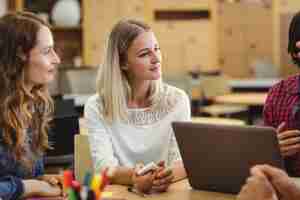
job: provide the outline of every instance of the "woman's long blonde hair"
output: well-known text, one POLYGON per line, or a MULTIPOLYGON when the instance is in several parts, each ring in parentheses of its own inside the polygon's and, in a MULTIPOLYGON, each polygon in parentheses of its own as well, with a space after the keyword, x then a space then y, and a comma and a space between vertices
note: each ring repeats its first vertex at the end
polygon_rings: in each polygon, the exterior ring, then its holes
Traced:
MULTIPOLYGON (((120 20, 113 28, 107 40, 105 54, 102 66, 98 69, 97 86, 97 92, 102 102, 103 107, 100 108, 105 120, 111 123, 115 120, 126 120, 128 115, 127 110, 127 104, 128 100, 132 95, 132 90, 128 80, 128 78, 124 70, 121 70, 121 66, 125 65, 127 61, 127 51, 137 36, 146 31, 151 31, 151 27, 141 21, 131 20, 120 20)), ((149 94, 149 99, 152 105, 158 103, 162 86, 161 79, 150 82, 151 84, 149 94)))
POLYGON ((37 43, 37 36, 38 32, 42 26, 49 26, 45 22, 40 19, 34 14, 26 12, 10 13, 0 18, 0 106, 0 126, 2 130, 2 136, 4 144, 12 154, 14 158, 24 164, 28 167, 32 167, 36 157, 42 155, 45 150, 49 147, 47 131, 48 127, 48 123, 51 118, 51 114, 53 110, 53 103, 48 92, 47 85, 42 85, 34 86, 31 92, 27 90, 25 82, 25 76, 28 60, 24 60, 21 56, 29 57, 30 50, 34 48, 37 43), (32 128, 32 137, 31 150, 34 155, 30 155, 26 154, 25 140, 26 134, 24 130, 28 128, 32 128))

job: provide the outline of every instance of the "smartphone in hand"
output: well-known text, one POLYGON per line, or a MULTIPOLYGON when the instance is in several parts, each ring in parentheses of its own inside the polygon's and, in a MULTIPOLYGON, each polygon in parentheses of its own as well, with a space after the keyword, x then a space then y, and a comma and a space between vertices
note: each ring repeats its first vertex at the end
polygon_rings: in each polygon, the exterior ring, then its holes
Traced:
POLYGON ((137 171, 137 175, 144 175, 148 173, 148 172, 152 170, 155 170, 159 167, 153 162, 151 162, 146 165, 141 169, 137 171))

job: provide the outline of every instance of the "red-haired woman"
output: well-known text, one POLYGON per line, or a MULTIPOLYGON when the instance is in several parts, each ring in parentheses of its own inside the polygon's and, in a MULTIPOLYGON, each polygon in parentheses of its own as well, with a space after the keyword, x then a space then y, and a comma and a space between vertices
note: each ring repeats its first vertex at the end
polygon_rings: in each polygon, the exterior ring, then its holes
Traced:
POLYGON ((47 127, 50 119, 50 115, 53 109, 53 104, 48 93, 47 83, 53 80, 56 67, 61 61, 53 49, 53 38, 48 25, 33 14, 25 12, 7 14, 0 19, 0 109, 0 194, 0 198, 7 200, 33 196, 56 196, 61 194, 61 189, 57 185, 59 176, 42 175, 44 170, 42 159, 43 154, 48 147, 47 127))

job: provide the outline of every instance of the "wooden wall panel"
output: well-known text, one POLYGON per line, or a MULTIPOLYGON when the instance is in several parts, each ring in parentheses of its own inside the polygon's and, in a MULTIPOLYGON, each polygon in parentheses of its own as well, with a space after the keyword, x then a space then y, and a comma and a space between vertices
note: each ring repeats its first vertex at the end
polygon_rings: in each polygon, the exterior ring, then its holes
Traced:
POLYGON ((272 47, 273 40, 272 21, 272 12, 271 8, 262 7, 255 4, 225 3, 220 3, 217 14, 218 20, 217 19, 218 32, 217 36, 219 57, 219 61, 220 69, 229 76, 238 78, 245 77, 253 77, 254 75, 253 65, 258 61, 262 60, 266 60, 271 63, 273 62, 272 58, 273 54, 272 47))
POLYGON ((84 2, 84 12, 85 14, 83 23, 84 25, 84 60, 86 65, 96 66, 101 64, 102 60, 107 37, 112 28, 120 19, 127 18, 132 18, 144 20, 144 5, 143 1, 135 0, 130 0, 126 1, 120 0, 89 0, 84 2))
POLYGON ((120 17, 125 18, 123 17, 128 18, 144 20, 145 18, 145 6, 144 1, 138 0, 129 0, 123 1, 125 0, 119 0, 119 7, 120 17))
POLYGON ((175 42, 164 40, 160 42, 160 44, 162 51, 162 70, 163 76, 168 78, 170 79, 174 78, 174 79, 179 77, 183 75, 186 70, 184 67, 184 63, 183 52, 184 45, 181 41, 175 42), (169 50, 172 49, 172 51, 169 50))
POLYGON ((214 38, 210 37, 213 36, 210 34, 211 22, 207 21, 202 21, 200 22, 195 22, 187 24, 186 25, 186 30, 191 30, 184 39, 184 60, 185 68, 186 68, 188 72, 189 70, 197 68, 202 71, 208 71, 212 70, 213 65, 212 64, 212 46, 211 42, 214 38))
POLYGON ((84 35, 83 45, 84 47, 84 64, 90 66, 98 66, 101 62, 103 54, 103 50, 105 42, 106 37, 113 24, 116 20, 119 14, 118 9, 115 9, 115 2, 108 0, 90 0, 83 2, 84 6, 83 12, 85 13, 83 21, 84 35))
POLYGON ((204 9, 208 10, 210 13, 209 1, 188 0, 183 3, 182 0, 175 0, 171 1, 167 0, 152 0, 148 2, 148 9, 152 11, 149 18, 154 31, 157 36, 162 48, 162 53, 167 56, 164 57, 163 68, 164 76, 175 78, 181 77, 186 74, 187 74, 190 69, 195 69, 195 65, 200 70, 208 71, 216 67, 213 65, 214 61, 212 56, 213 44, 211 41, 215 39, 212 35, 212 23, 210 19, 195 19, 191 20, 183 19, 171 19, 157 20, 154 15, 156 11, 164 10, 175 11, 200 11, 204 9))
POLYGON ((163 71, 165 75, 176 76, 181 76, 186 73, 191 68, 195 66, 200 66, 206 69, 212 67, 212 43, 209 41, 215 39, 211 37, 211 27, 212 23, 208 19, 182 20, 155 20, 154 15, 157 10, 190 10, 194 11, 206 9, 209 10, 209 0, 200 1, 196 0, 189 0, 182 3, 182 0, 147 0, 143 1, 139 0, 90 0, 84 2, 84 13, 86 13, 84 19, 84 59, 86 65, 100 65, 103 54, 103 49, 107 35, 114 23, 122 18, 133 18, 142 19, 149 23, 153 29, 161 45, 163 56, 163 71))

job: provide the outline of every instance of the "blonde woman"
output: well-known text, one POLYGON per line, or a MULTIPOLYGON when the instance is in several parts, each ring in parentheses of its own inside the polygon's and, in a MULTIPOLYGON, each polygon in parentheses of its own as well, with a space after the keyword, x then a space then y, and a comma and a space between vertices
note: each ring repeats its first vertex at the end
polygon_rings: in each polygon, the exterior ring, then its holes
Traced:
POLYGON ((85 114, 94 165, 97 171, 109 166, 112 172, 111 178, 114 183, 132 185, 141 191, 146 192, 153 190, 161 192, 166 190, 172 181, 185 177, 185 172, 171 125, 171 121, 190 121, 190 108, 188 96, 181 90, 163 83, 161 79, 161 51, 155 35, 149 26, 143 22, 132 20, 122 20, 114 26, 109 36, 103 65, 99 69, 97 84, 97 94, 91 97, 85 105, 85 114), (153 161, 158 164, 159 168, 139 177, 136 172, 140 167, 139 163, 146 164, 153 161))

